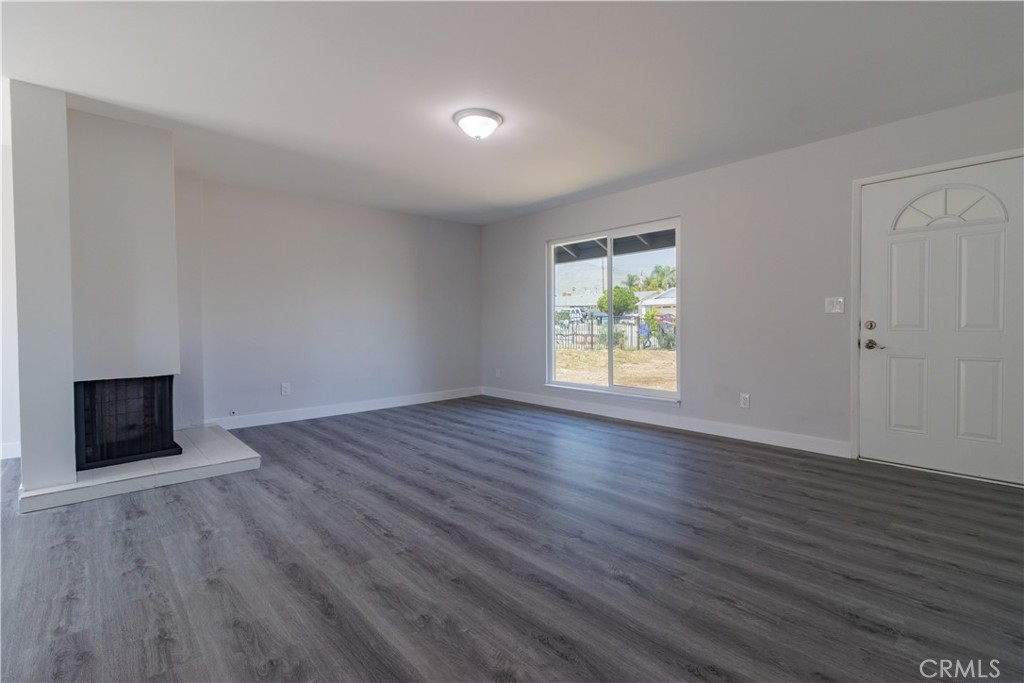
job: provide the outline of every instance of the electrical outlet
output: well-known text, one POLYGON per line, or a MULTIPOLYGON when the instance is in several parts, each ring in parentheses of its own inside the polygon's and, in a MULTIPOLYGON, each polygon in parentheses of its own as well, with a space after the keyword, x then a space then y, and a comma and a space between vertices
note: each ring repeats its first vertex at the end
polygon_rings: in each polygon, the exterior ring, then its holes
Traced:
POLYGON ((740 399, 739 403, 740 407, 745 409, 749 409, 750 405, 750 393, 740 393, 740 399))
POLYGON ((284 382, 280 384, 281 396, 287 396, 291 394, 291 386, 289 382, 284 382))

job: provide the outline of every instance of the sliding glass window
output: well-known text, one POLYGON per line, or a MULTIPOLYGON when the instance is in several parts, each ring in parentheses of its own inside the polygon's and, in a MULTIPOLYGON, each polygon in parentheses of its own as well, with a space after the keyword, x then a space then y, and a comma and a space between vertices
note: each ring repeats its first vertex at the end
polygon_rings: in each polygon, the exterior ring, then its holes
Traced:
POLYGON ((678 219, 669 219, 549 243, 549 289, 548 383, 607 392, 678 399, 677 290, 677 247, 678 219))

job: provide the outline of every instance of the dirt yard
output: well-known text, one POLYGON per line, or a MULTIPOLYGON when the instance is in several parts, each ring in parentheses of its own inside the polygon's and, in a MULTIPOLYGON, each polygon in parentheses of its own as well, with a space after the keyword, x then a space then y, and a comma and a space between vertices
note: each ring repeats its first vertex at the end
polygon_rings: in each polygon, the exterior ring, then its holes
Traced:
MULTIPOLYGON (((676 352, 672 351, 646 349, 640 350, 625 350, 615 349, 615 383, 619 385, 676 391, 676 352)), ((557 349, 555 361, 555 380, 565 382, 607 385, 607 350, 585 350, 557 349)))

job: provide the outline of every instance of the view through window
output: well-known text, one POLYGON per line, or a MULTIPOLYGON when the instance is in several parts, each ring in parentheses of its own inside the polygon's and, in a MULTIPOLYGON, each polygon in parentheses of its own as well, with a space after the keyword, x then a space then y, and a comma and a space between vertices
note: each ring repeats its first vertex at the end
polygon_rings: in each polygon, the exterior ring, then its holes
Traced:
POLYGON ((551 248, 553 313, 552 337, 549 341, 551 353, 551 382, 652 395, 677 392, 677 322, 676 221, 662 221, 635 228, 614 230, 602 235, 553 244, 551 248))

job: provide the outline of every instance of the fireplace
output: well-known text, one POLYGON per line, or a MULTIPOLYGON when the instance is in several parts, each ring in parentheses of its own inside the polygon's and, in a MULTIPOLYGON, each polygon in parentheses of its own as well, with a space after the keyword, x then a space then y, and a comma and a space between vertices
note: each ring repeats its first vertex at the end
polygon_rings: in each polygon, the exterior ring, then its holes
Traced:
POLYGON ((101 380, 75 382, 76 454, 76 464, 79 471, 151 458, 181 454, 183 450, 173 440, 172 394, 173 375, 151 377, 101 380))

